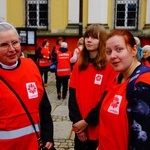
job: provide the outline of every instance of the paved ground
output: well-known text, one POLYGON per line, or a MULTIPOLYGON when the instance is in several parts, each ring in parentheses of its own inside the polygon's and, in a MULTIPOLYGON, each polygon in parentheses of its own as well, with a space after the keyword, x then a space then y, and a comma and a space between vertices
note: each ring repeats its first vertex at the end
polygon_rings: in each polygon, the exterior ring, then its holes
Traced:
POLYGON ((49 73, 49 77, 48 86, 47 85, 46 89, 52 108, 52 113, 51 113, 54 125, 54 134, 55 148, 58 150, 74 150, 74 145, 73 141, 74 137, 74 134, 71 129, 72 128, 72 124, 69 119, 68 114, 68 94, 67 97, 65 100, 58 100, 57 98, 57 94, 55 84, 55 74, 53 73, 49 73))

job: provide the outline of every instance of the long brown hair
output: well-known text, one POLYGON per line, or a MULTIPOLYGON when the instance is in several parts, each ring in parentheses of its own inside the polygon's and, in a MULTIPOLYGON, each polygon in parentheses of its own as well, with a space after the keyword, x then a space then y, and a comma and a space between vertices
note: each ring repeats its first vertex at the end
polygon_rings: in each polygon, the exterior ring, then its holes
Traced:
MULTIPOLYGON (((97 56, 95 57, 93 61, 93 65, 96 70, 101 70, 105 68, 107 60, 106 62, 106 58, 105 50, 106 46, 106 39, 107 35, 106 31, 104 27, 98 24, 93 24, 89 26, 88 26, 84 34, 84 38, 85 40, 85 37, 87 37, 91 36, 95 38, 99 39, 99 43, 98 52, 97 56)), ((79 59, 79 70, 85 70, 88 66, 90 57, 89 55, 89 51, 85 48, 87 47, 84 46, 83 50, 81 52, 81 57, 79 59)), ((84 45, 85 45, 85 42, 84 40, 84 45)))

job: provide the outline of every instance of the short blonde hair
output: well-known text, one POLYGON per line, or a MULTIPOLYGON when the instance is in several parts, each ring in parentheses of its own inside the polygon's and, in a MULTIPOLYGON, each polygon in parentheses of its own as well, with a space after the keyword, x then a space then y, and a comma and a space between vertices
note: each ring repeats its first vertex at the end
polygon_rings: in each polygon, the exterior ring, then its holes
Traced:
POLYGON ((80 38, 79 39, 77 44, 79 45, 83 45, 84 41, 84 38, 82 37, 80 38))
POLYGON ((17 31, 15 27, 9 23, 5 22, 0 22, 0 32, 4 31, 13 30, 17 33, 18 37, 19 36, 17 31))
POLYGON ((143 45, 142 51, 146 51, 150 52, 150 45, 145 45, 144 47, 143 45))
POLYGON ((134 37, 136 44, 136 45, 140 45, 141 43, 139 38, 138 37, 134 37))

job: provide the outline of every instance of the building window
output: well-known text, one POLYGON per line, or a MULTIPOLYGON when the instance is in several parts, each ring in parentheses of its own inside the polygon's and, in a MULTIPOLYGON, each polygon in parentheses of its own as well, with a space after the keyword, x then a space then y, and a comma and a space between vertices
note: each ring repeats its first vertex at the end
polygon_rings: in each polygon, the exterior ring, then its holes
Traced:
POLYGON ((26 26, 31 27, 37 27, 39 29, 47 29, 48 27, 48 0, 26 0, 26 26))
POLYGON ((139 0, 116 0, 115 11, 115 28, 118 28, 123 29, 121 28, 128 29, 137 29, 138 21, 138 10, 139 0))

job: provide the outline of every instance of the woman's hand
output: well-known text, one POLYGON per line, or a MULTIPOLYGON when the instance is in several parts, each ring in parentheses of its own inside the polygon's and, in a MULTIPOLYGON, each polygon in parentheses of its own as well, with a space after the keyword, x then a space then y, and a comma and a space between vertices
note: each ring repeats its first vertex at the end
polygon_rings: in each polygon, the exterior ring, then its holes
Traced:
POLYGON ((87 140, 87 136, 86 131, 84 131, 82 132, 77 134, 78 139, 82 142, 86 142, 87 140))
POLYGON ((77 122, 76 122, 73 126, 74 131, 78 134, 79 134, 85 130, 87 128, 88 124, 89 123, 85 122, 85 120, 81 120, 77 122))
POLYGON ((53 143, 51 142, 46 142, 45 147, 46 149, 51 150, 53 147, 53 143))

